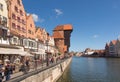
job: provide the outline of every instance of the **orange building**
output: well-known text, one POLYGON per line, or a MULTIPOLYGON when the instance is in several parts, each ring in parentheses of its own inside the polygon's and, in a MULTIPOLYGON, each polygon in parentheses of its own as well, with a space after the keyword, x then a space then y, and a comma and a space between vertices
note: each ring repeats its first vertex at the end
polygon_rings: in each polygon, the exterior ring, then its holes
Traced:
POLYGON ((22 3, 22 0, 8 0, 8 9, 9 13, 8 11, 9 23, 10 35, 15 36, 14 38, 13 36, 13 39, 11 41, 12 44, 20 44, 19 38, 22 37, 26 37, 26 11, 25 13, 24 7, 22 3))
POLYGON ((36 28, 34 22, 32 15, 29 15, 25 18, 27 18, 27 38, 34 39, 36 38, 35 35, 36 28))
POLYGON ((42 41, 42 36, 41 38, 42 32, 40 27, 37 27, 36 30, 36 34, 35 34, 37 39, 39 40, 37 41, 42 41))
POLYGON ((68 24, 64 25, 58 25, 53 31, 53 36, 55 41, 55 45, 58 47, 59 51, 63 54, 69 52, 70 43, 70 39, 71 33, 73 30, 72 25, 68 24))

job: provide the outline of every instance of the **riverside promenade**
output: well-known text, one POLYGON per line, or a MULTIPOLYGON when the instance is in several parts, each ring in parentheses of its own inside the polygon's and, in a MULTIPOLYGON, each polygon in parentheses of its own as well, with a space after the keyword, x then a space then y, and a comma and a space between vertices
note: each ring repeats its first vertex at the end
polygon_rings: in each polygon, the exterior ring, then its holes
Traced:
MULTIPOLYGON (((48 67, 45 62, 44 64, 43 64, 39 66, 35 69, 35 68, 29 70, 27 73, 19 72, 11 75, 11 79, 8 81, 5 82, 27 82, 29 81, 27 79, 27 81, 24 81, 24 79, 28 78, 34 75, 36 75, 42 72, 48 70, 49 70, 49 72, 47 71, 47 73, 50 73, 48 74, 44 73, 44 74, 45 75, 41 74, 41 77, 38 78, 42 78, 41 81, 37 80, 39 81, 34 81, 35 82, 45 82, 43 81, 49 77, 47 76, 51 76, 53 74, 51 73, 50 72, 53 71, 48 69, 52 69, 51 68, 54 70, 55 69, 56 71, 55 67, 56 69, 56 66, 60 68, 60 70, 61 74, 60 72, 58 77, 54 77, 56 78, 52 80, 56 80, 55 79, 57 80, 65 69, 68 65, 66 62, 66 65, 64 64, 65 65, 61 64, 63 63, 71 59, 72 58, 67 58, 60 60, 55 63, 50 63, 48 67), (64 67, 64 65, 66 66, 66 67, 64 67)), ((47 82, 52 82, 54 81, 50 81, 50 80, 47 82)), ((53 75, 52 78, 54 78, 53 75)), ((28 82, 31 82, 33 81, 31 81, 28 82)))

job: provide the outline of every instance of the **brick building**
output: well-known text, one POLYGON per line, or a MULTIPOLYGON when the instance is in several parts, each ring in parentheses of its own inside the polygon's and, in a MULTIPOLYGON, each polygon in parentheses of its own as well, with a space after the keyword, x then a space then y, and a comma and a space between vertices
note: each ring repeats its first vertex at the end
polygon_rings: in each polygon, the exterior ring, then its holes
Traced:
POLYGON ((53 31, 53 35, 55 42, 55 44, 58 48, 60 53, 63 54, 69 52, 70 43, 70 39, 71 33, 73 30, 72 25, 68 24, 64 25, 58 25, 53 31))

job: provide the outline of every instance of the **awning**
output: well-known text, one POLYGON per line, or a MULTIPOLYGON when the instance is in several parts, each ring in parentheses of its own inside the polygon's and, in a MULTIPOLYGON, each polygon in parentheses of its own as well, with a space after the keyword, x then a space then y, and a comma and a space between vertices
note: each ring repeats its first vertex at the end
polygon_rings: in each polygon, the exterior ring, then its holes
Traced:
POLYGON ((4 48, 0 48, 0 54, 15 55, 28 56, 34 56, 32 55, 31 54, 20 49, 16 49, 4 48))
POLYGON ((46 54, 44 53, 46 52, 40 51, 36 52, 31 52, 34 54, 38 54, 38 55, 42 54, 46 54))
POLYGON ((25 52, 22 52, 18 55, 25 56, 35 56, 29 53, 24 51, 25 52))

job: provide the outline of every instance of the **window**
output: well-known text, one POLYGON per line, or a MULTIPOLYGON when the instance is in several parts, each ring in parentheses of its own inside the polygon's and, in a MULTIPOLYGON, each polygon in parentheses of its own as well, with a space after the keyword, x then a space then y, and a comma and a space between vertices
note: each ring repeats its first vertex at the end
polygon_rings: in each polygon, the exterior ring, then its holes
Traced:
POLYGON ((17 0, 17 2, 20 6, 21 5, 20 0, 17 0))
POLYGON ((24 20, 22 18, 22 22, 24 25, 24 20))
POLYGON ((16 26, 15 23, 12 23, 12 28, 14 28, 15 30, 16 26))
POLYGON ((31 30, 28 30, 28 33, 31 34, 31 30))
POLYGON ((0 3, 0 10, 3 11, 3 4, 0 3))
POLYGON ((12 14, 12 18, 15 19, 16 18, 15 14, 12 14))
POLYGON ((23 13, 21 9, 20 11, 20 15, 23 16, 23 13))
POLYGON ((20 26, 18 24, 17 28, 20 32, 21 29, 20 26))
POLYGON ((20 22, 20 17, 17 17, 18 22, 20 22))
POLYGON ((7 18, 5 17, 3 17, 3 21, 6 22, 7 22, 7 18))
POLYGON ((5 26, 6 28, 7 24, 7 18, 5 17, 4 16, 2 22, 3 26, 5 26))
POLYGON ((13 38, 13 42, 16 43, 17 43, 17 38, 13 38))
POLYGON ((4 40, 8 39, 6 38, 7 34, 7 30, 2 29, 2 35, 4 40))
POLYGON ((18 9, 15 5, 15 11, 18 12, 18 9))
POLYGON ((22 28, 22 30, 25 34, 26 33, 26 29, 24 28, 22 28))

